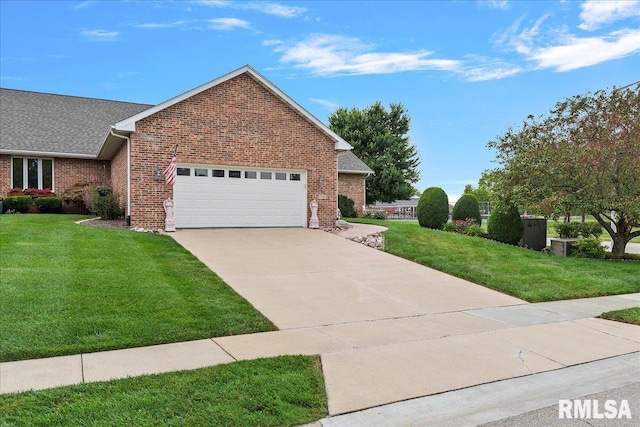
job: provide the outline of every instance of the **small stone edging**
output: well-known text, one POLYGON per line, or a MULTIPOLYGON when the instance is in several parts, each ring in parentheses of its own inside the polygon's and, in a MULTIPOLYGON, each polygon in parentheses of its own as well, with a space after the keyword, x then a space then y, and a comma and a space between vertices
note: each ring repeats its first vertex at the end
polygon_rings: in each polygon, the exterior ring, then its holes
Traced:
POLYGON ((360 236, 348 238, 348 239, 357 243, 360 243, 378 250, 383 250, 385 245, 384 237, 379 233, 370 234, 365 236, 360 236))

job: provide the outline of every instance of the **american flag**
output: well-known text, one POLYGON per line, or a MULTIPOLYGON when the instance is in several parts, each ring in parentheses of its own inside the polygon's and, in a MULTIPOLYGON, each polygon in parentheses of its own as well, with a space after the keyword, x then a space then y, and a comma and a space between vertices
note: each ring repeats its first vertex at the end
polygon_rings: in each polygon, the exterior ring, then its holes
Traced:
POLYGON ((174 154, 171 160, 171 161, 167 167, 163 172, 163 176, 165 177, 166 183, 168 185, 173 186, 175 182, 176 178, 177 171, 176 162, 176 154, 174 151, 174 154))

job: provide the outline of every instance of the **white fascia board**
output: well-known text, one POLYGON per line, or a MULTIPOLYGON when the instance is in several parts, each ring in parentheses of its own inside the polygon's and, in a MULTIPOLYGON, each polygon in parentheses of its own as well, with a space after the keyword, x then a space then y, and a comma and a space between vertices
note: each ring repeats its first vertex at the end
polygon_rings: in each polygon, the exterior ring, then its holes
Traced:
POLYGON ((374 172, 372 171, 351 170, 343 170, 339 169, 338 172, 339 173, 350 174, 369 175, 374 174, 374 172))
POLYGON ((330 129, 272 83, 265 78, 249 65, 246 65, 209 82, 199 86, 186 92, 128 118, 115 124, 114 131, 120 131, 135 132, 135 123, 160 111, 189 98, 199 93, 225 82, 242 74, 247 73, 266 88, 279 97, 335 141, 335 149, 340 151, 351 150, 352 146, 330 129))
POLYGON ((23 157, 27 156, 38 157, 47 157, 66 158, 89 159, 95 159, 97 156, 88 154, 68 153, 53 152, 37 151, 17 150, 5 149, 0 149, 0 154, 19 156, 23 157))

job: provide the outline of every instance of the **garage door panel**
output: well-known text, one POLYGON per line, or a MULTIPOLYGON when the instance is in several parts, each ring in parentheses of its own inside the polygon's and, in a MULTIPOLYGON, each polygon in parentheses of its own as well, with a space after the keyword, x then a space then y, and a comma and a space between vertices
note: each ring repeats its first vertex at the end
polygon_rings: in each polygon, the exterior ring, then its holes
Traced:
POLYGON ((249 169, 256 173, 257 179, 246 178, 245 170, 234 167, 230 170, 241 170, 241 178, 229 178, 229 168, 214 166, 189 165, 192 176, 195 169, 208 169, 208 177, 178 176, 174 188, 174 199, 176 223, 177 228, 216 227, 272 227, 293 226, 302 227, 306 225, 306 174, 302 171, 249 169), (225 177, 213 177, 210 169, 225 169, 225 177), (291 173, 300 174, 301 181, 289 181, 291 173), (288 180, 275 180, 276 173, 284 173, 288 180), (261 172, 270 173, 272 179, 260 179, 261 172))

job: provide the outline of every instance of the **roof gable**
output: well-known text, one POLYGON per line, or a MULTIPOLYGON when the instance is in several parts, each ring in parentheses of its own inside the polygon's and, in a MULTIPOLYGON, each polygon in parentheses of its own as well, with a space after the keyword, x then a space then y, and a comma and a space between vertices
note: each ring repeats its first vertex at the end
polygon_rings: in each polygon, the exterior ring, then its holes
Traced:
POLYGON ((335 141, 335 149, 341 151, 351 150, 352 146, 316 118, 273 84, 248 65, 246 65, 238 69, 159 104, 137 114, 120 121, 113 128, 115 132, 135 132, 136 128, 136 123, 143 119, 215 86, 219 85, 233 78, 246 73, 268 90, 281 99, 292 108, 335 141))

